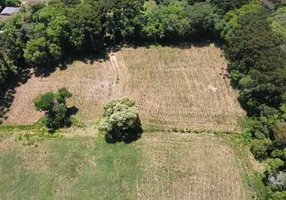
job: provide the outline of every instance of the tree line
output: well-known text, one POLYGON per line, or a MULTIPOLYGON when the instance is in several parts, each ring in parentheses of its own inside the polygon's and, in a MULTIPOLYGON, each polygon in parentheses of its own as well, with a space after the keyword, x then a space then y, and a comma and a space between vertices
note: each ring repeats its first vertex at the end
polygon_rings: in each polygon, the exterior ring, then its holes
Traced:
MULTIPOLYGON (((228 68, 233 86, 240 91, 239 100, 248 114, 245 123, 244 135, 254 138, 251 150, 257 159, 265 160, 268 164, 264 183, 268 183, 267 179, 286 169, 286 71, 286 0, 158 0, 83 0, 52 0, 45 4, 34 4, 26 8, 22 8, 20 14, 14 16, 9 20, 0 24, 0 82, 1 87, 8 86, 10 78, 18 75, 28 66, 32 66, 37 69, 45 69, 63 61, 71 55, 81 53, 105 53, 110 46, 122 43, 145 42, 155 43, 166 42, 187 42, 210 38, 223 42, 225 56, 229 62, 228 68)), ((286 199, 286 184, 282 187, 274 185, 268 188, 268 199, 286 199)))
POLYGON ((220 1, 213 0, 209 2, 197 0, 186 0, 178 1, 168 0, 156 1, 152 0, 148 1, 140 0, 86 0, 82 2, 79 0, 52 0, 45 4, 34 4, 26 8, 21 8, 21 13, 13 17, 8 21, 0 23, 1 32, 0 37, 0 83, 2 87, 8 84, 11 76, 21 73, 21 70, 27 66, 32 66, 36 68, 48 68, 53 64, 63 60, 73 53, 91 52, 100 53, 104 52, 109 46, 123 42, 148 41, 150 42, 171 41, 187 41, 205 35, 215 36, 215 21, 220 19, 224 13, 231 9, 241 6, 247 0, 238 0, 232 1, 228 0, 220 1))

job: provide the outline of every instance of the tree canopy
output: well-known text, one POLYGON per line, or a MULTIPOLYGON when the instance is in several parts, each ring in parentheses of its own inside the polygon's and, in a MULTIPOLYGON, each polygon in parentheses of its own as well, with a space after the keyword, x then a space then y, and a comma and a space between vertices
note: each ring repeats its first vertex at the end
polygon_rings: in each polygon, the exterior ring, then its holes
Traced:
POLYGON ((135 101, 126 98, 123 99, 110 101, 104 104, 103 111, 103 115, 102 119, 100 123, 100 129, 106 132, 105 138, 107 142, 114 142, 121 141, 130 142, 137 139, 140 135, 142 131, 141 128, 141 124, 139 118, 139 114, 138 109, 135 105, 135 101))
POLYGON ((66 99, 71 97, 73 95, 65 88, 60 88, 57 93, 49 92, 48 92, 37 97, 34 101, 35 106, 37 111, 44 111, 45 115, 44 122, 47 127, 48 128, 52 130, 52 131, 70 124, 71 122, 69 118, 67 106, 66 108, 66 99))

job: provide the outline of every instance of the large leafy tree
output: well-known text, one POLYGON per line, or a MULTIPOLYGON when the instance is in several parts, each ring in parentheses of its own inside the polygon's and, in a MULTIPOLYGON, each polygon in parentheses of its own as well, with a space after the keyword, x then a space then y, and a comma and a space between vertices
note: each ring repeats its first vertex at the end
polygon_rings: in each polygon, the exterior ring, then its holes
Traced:
POLYGON ((141 129, 141 125, 138 114, 138 110, 136 106, 134 101, 127 98, 122 99, 110 101, 104 104, 103 118, 100 123, 100 129, 106 132, 105 138, 107 142, 113 142, 122 141, 129 142, 137 139, 140 135, 142 131, 141 129))
POLYGON ((194 34, 199 34, 208 33, 208 35, 213 35, 214 33, 214 17, 215 19, 214 13, 215 11, 213 6, 209 3, 201 2, 202 3, 197 3, 192 6, 188 6, 185 12, 186 17, 191 20, 191 33, 194 34))
POLYGON ((37 97, 34 101, 35 106, 37 111, 43 111, 45 112, 45 116, 44 120, 45 124, 50 130, 54 130, 62 127, 71 123, 69 118, 68 111, 66 105, 66 99, 72 96, 72 94, 65 88, 60 88, 57 93, 49 92, 46 93, 37 97))
POLYGON ((153 0, 150 0, 144 4, 144 11, 145 25, 143 29, 145 38, 152 39, 156 42, 160 39, 163 40, 172 39, 176 39, 185 38, 185 36, 190 30, 190 20, 184 16, 185 12, 185 9, 188 5, 184 2, 172 2, 167 5, 161 5, 157 6, 153 0))
POLYGON ((27 61, 33 64, 41 64, 45 62, 50 62, 57 61, 61 60, 65 52, 69 47, 68 41, 69 37, 69 32, 68 21, 66 16, 68 12, 66 8, 59 6, 62 4, 53 4, 49 6, 46 6, 41 9, 34 11, 34 13, 29 16, 33 22, 32 27, 28 27, 27 31, 27 36, 29 40, 26 47, 24 56, 26 57, 27 61))
POLYGON ((71 31, 70 42, 73 47, 78 50, 85 50, 92 51, 99 50, 102 48, 103 42, 103 31, 102 26, 100 20, 100 16, 98 10, 98 8, 95 4, 95 6, 88 4, 78 4, 75 9, 71 10, 71 12, 69 12, 69 19, 68 17, 69 22, 69 26, 71 31))
POLYGON ((48 57, 48 53, 47 55, 48 48, 47 43, 45 37, 41 37, 41 38, 28 41, 26 48, 24 52, 24 56, 27 62, 31 63, 32 64, 41 64, 49 60, 48 57))
POLYGON ((126 40, 137 39, 137 36, 139 36, 140 28, 141 27, 139 17, 144 1, 145 0, 99 0, 99 6, 101 17, 101 21, 105 36, 108 41, 112 43, 117 42, 121 42, 122 40, 126 40))

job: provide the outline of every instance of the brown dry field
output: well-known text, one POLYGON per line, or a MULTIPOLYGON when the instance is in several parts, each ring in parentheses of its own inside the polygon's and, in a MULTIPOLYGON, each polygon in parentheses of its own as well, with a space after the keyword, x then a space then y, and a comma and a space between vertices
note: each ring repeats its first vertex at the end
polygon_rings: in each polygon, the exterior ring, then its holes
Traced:
POLYGON ((38 95, 51 90, 55 91, 61 87, 66 87, 73 93, 73 97, 67 102, 71 106, 76 106, 79 110, 77 116, 81 119, 87 121, 95 121, 100 118, 102 105, 105 101, 122 97, 129 97, 135 99, 139 108, 141 119, 144 125, 155 126, 162 128, 174 128, 196 130, 240 131, 239 118, 245 114, 237 101, 237 93, 231 88, 229 80, 222 75, 226 73, 227 62, 224 58, 221 50, 213 45, 203 47, 181 48, 164 47, 138 48, 123 48, 119 51, 110 55, 110 59, 106 61, 82 62, 77 60, 65 70, 58 70, 47 77, 33 77, 16 89, 15 97, 4 124, 30 124, 38 120, 43 115, 35 110, 32 100, 38 95))
MULTIPOLYGON (((246 171, 250 169, 244 170, 242 162, 237 158, 235 153, 224 139, 212 134, 185 134, 163 133, 147 133, 135 144, 142 150, 143 156, 141 165, 143 172, 141 183, 137 190, 137 199, 154 199, 158 200, 169 199, 193 199, 216 200, 242 200, 253 199, 252 197, 255 193, 247 186, 246 175, 246 171)), ((243 159, 247 160, 247 156, 243 159)))

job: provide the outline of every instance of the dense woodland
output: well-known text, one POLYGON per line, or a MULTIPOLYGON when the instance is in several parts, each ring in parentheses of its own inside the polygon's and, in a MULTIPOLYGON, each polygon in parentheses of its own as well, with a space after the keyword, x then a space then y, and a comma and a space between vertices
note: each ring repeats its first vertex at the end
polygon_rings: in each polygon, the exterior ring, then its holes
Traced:
POLYGON ((251 149, 257 159, 266 161, 268 165, 265 176, 265 184, 275 183, 268 187, 268 199, 286 199, 286 184, 282 184, 277 180, 282 177, 281 172, 286 169, 286 52, 286 0, 280 0, 163 0, 83 0, 51 0, 47 5, 41 4, 35 4, 26 8, 22 7, 21 13, 0 24, 1 31, 0 38, 0 85, 2 90, 10 86, 10 80, 21 76, 24 70, 31 66, 40 71, 62 65, 68 59, 74 55, 92 53, 103 57, 109 48, 124 43, 138 44, 179 43, 210 40, 220 43, 225 52, 225 56, 229 62, 229 71, 233 86, 241 91, 239 99, 248 115, 244 123, 244 130, 245 138, 249 137, 253 145, 251 149))

